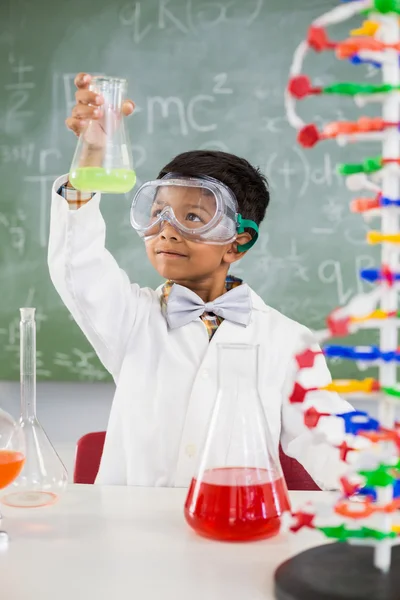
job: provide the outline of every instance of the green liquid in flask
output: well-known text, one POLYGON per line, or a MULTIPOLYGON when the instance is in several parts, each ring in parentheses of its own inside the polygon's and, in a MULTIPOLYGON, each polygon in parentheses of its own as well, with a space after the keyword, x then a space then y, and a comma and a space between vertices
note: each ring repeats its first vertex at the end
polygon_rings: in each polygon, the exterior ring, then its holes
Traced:
POLYGON ((136 182, 136 176, 135 171, 127 169, 107 169, 100 167, 82 167, 71 172, 69 178, 71 183, 75 189, 86 192, 121 193, 127 193, 133 188, 136 182))

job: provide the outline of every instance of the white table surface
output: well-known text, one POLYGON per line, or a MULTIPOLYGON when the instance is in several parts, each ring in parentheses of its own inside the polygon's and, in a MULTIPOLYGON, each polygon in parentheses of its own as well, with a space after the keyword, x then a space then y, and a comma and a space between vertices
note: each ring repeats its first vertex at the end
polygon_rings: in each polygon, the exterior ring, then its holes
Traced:
MULTIPOLYGON (((302 550, 324 542, 319 533, 304 530, 297 534, 282 535, 260 542, 230 544, 207 540, 198 536, 187 526, 183 516, 183 507, 186 491, 182 489, 145 488, 71 485, 57 505, 43 509, 20 509, 2 508, 4 518, 1 525, 11 535, 8 548, 0 552, 0 600, 125 600, 273 600, 273 572, 281 562, 302 550)), ((321 492, 293 492, 291 496, 293 507, 316 496, 320 499, 328 494, 321 492)))

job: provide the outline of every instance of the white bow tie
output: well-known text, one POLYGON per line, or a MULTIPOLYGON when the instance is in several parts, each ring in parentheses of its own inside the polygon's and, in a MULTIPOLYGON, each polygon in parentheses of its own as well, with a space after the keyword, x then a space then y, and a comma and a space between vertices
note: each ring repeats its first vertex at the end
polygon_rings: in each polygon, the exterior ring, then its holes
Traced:
POLYGON ((205 303, 197 294, 185 287, 178 284, 174 284, 171 290, 167 301, 166 310, 166 319, 168 324, 171 329, 179 328, 187 324, 206 313, 212 313, 226 320, 246 326, 250 323, 252 309, 252 305, 250 289, 247 284, 243 284, 236 287, 227 292, 213 301, 205 303))

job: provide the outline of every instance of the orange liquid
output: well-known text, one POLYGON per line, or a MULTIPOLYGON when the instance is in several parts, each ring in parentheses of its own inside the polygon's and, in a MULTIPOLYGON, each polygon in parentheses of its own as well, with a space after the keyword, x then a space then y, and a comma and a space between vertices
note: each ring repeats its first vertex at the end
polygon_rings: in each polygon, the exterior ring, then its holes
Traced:
POLYGON ((272 481, 267 470, 253 468, 234 467, 214 469, 205 472, 202 481, 192 480, 185 505, 184 513, 187 522, 198 534, 214 539, 226 541, 247 541, 260 539, 276 535, 280 528, 280 514, 290 509, 286 486, 283 477, 272 481))
POLYGON ((0 489, 7 487, 11 483, 16 479, 21 471, 24 464, 25 458, 23 454, 19 452, 6 450, 0 450, 0 489))

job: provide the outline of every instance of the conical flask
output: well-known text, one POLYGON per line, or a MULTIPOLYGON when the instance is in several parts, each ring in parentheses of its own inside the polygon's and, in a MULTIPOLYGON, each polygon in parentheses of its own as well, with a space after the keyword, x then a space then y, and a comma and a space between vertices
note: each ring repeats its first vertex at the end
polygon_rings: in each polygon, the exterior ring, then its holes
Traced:
POLYGON ((70 182, 76 189, 87 192, 118 193, 126 193, 134 187, 136 180, 136 176, 133 166, 132 152, 122 113, 122 107, 126 94, 127 83, 125 79, 120 79, 100 76, 92 78, 90 89, 103 97, 104 103, 99 107, 100 113, 99 119, 90 120, 79 138, 69 174, 70 182))
POLYGON ((21 308, 20 335, 20 367, 21 389, 21 415, 19 423, 25 439, 25 462, 20 474, 10 486, 5 490, 5 494, 0 498, 3 503, 10 506, 26 508, 47 506, 54 503, 65 490, 67 483, 67 473, 64 466, 39 422, 36 415, 36 341, 35 308, 21 308))
POLYGON ((258 389, 258 346, 235 344, 231 345, 218 345, 218 358, 219 380, 216 400, 197 473, 191 483, 186 500, 184 512, 188 524, 199 534, 216 540, 249 541, 272 536, 279 532, 282 512, 290 510, 287 490, 279 460, 276 456, 258 389))

